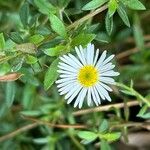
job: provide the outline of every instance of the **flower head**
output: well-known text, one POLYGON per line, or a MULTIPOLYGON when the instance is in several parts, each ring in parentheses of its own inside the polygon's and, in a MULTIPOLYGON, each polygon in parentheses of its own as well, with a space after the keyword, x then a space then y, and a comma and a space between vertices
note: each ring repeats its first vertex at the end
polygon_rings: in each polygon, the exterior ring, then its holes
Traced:
POLYGON ((74 99, 74 107, 79 106, 79 108, 81 108, 86 97, 87 103, 90 107, 93 102, 97 105, 101 104, 101 100, 106 100, 111 101, 108 91, 112 92, 112 89, 106 84, 115 84, 115 80, 111 77, 120 75, 119 74, 119 73, 112 70, 115 66, 110 61, 113 59, 114 55, 112 55, 107 58, 106 57, 106 51, 104 51, 100 57, 99 59, 99 49, 97 49, 95 53, 94 50, 94 45, 90 43, 91 44, 88 44, 86 48, 82 48, 82 46, 79 46, 79 48, 75 47, 76 52, 78 57, 77 58, 73 55, 69 53, 68 55, 64 55, 59 59, 63 62, 59 62, 58 68, 59 67, 58 73, 59 71, 60 75, 60 79, 55 82, 59 85, 56 86, 59 88, 60 95, 65 95, 65 99, 66 99, 68 104, 72 102, 74 99))

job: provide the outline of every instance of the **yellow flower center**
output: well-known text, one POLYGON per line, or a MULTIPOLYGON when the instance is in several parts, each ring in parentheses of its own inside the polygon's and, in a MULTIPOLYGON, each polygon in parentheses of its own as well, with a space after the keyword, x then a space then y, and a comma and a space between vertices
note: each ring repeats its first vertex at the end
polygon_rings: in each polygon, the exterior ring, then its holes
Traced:
POLYGON ((98 80, 98 76, 99 78, 98 74, 98 70, 94 67, 91 65, 87 65, 83 67, 79 70, 78 76, 78 80, 82 86, 87 87, 93 86, 98 80))

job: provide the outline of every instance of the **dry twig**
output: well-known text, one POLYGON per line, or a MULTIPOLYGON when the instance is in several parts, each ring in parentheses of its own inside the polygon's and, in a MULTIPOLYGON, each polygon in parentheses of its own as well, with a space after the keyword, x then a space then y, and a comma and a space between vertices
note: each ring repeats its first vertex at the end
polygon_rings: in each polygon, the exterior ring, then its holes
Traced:
MULTIPOLYGON (((101 106, 94 108, 85 109, 77 111, 72 114, 75 116, 77 116, 90 113, 94 112, 98 112, 107 111, 111 108, 122 108, 126 105, 123 103, 116 103, 118 104, 113 104, 102 106, 101 106)), ((126 103, 127 106, 129 107, 139 105, 139 103, 136 99, 135 101, 131 101, 126 103)))
POLYGON ((33 124, 26 125, 12 132, 0 137, 0 142, 2 142, 15 136, 21 133, 36 127, 39 123, 35 122, 37 123, 31 123, 33 124))

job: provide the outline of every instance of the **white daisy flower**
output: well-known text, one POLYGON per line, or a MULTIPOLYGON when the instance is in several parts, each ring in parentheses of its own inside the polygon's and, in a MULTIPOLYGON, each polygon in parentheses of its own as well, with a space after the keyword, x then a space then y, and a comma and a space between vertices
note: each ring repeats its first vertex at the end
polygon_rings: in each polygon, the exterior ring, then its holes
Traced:
POLYGON ((59 59, 63 62, 59 62, 58 68, 59 68, 58 72, 60 73, 60 79, 55 82, 59 85, 56 86, 59 88, 60 95, 65 95, 65 99, 66 99, 68 104, 72 102, 74 99, 74 107, 79 106, 79 108, 81 108, 86 97, 88 106, 90 106, 94 102, 97 107, 100 103, 101 105, 101 100, 105 100, 111 101, 108 91, 112 92, 112 89, 106 84, 115 84, 115 80, 111 77, 120 75, 119 74, 119 73, 112 70, 115 66, 110 61, 113 59, 114 55, 112 55, 107 58, 106 57, 106 51, 104 51, 100 57, 99 59, 99 49, 97 49, 95 53, 94 50, 94 45, 90 43, 91 44, 88 44, 86 48, 82 48, 82 46, 76 47, 75 48, 78 58, 77 58, 73 55, 69 53, 68 55, 64 55, 59 59))

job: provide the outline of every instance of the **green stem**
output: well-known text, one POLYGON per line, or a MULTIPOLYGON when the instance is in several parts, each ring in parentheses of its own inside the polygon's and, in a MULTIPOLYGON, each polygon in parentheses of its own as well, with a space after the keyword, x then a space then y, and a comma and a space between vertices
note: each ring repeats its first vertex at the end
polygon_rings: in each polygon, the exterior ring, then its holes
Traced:
POLYGON ((119 87, 124 88, 126 90, 130 91, 130 92, 134 94, 132 95, 134 95, 144 103, 146 103, 150 108, 150 101, 144 97, 139 93, 131 87, 129 87, 121 83, 119 83, 115 84, 119 87))
MULTIPOLYGON (((108 5, 107 7, 107 4, 99 8, 94 11, 91 12, 78 20, 73 23, 67 27, 67 31, 71 30, 71 29, 76 27, 80 24, 81 24, 85 21, 98 14, 102 12, 107 9, 108 5)), ((44 40, 40 42, 37 46, 39 46, 46 42, 51 40, 55 38, 57 35, 55 34, 51 35, 47 35, 44 39, 44 40)))
POLYGON ((69 135, 71 139, 79 150, 85 150, 85 149, 78 141, 73 135, 69 134, 69 135))

